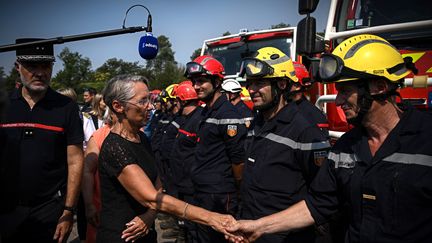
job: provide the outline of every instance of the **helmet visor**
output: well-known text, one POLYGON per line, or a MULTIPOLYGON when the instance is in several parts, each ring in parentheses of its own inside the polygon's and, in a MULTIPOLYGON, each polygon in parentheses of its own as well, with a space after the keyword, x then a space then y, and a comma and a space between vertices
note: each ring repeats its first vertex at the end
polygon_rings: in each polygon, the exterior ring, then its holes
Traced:
POLYGON ((189 78, 193 76, 197 76, 205 74, 207 74, 207 72, 203 66, 198 63, 194 62, 188 62, 186 65, 186 67, 185 76, 189 78))
POLYGON ((264 76, 273 74, 274 70, 269 64, 265 62, 255 58, 247 58, 243 59, 240 71, 240 75, 242 76, 246 75, 248 77, 264 77, 264 76))
POLYGON ((321 79, 325 82, 334 82, 343 79, 353 78, 366 79, 374 78, 378 77, 378 76, 364 72, 357 71, 347 67, 344 65, 344 61, 339 57, 335 55, 331 54, 323 54, 321 57, 319 67, 319 74, 321 79))

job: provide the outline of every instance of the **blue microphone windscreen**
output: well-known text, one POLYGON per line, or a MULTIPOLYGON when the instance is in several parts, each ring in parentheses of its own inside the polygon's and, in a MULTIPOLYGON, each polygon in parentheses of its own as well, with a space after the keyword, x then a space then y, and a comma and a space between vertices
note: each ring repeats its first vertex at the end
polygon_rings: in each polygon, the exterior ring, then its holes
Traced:
POLYGON ((150 33, 146 33, 146 35, 145 35, 140 38, 139 47, 138 46, 140 56, 145 59, 152 59, 156 57, 158 50, 158 40, 150 33))

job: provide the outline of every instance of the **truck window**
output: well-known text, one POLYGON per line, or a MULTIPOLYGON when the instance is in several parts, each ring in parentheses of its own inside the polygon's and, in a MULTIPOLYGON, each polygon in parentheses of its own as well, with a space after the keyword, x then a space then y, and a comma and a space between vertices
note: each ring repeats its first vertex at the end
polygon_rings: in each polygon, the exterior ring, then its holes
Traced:
POLYGON ((431 2, 430 0, 412 0, 408 1, 404 0, 394 0, 390 1, 374 0, 353 0, 353 10, 350 9, 351 5, 350 1, 343 1, 340 6, 337 31, 342 31, 362 28, 376 26, 392 24, 412 22, 432 19, 431 2))
POLYGON ((236 75, 239 71, 242 59, 244 57, 251 55, 259 49, 268 46, 272 46, 277 48, 284 52, 287 56, 291 56, 290 50, 292 42, 292 38, 282 37, 270 39, 261 39, 249 41, 246 42, 242 45, 209 45, 205 53, 213 56, 222 63, 225 68, 226 75, 236 75))

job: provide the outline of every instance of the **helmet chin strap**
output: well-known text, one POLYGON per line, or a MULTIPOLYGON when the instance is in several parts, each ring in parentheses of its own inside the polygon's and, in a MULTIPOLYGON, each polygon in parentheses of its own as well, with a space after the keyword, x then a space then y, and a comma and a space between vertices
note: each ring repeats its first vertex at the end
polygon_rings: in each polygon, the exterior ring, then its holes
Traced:
POLYGON ((272 101, 262 106, 257 110, 262 111, 267 111, 274 108, 278 106, 280 101, 280 96, 283 91, 278 88, 277 83, 278 82, 271 82, 271 89, 272 101))
POLYGON ((358 90, 358 94, 357 103, 360 109, 359 113, 356 117, 351 119, 347 119, 347 121, 351 124, 355 126, 360 126, 363 121, 365 116, 370 109, 373 101, 377 101, 381 102, 386 100, 390 97, 394 95, 396 95, 400 97, 400 94, 395 90, 391 90, 385 93, 376 94, 372 95, 371 96, 369 86, 367 82, 368 81, 362 81, 360 85, 359 83, 358 90))

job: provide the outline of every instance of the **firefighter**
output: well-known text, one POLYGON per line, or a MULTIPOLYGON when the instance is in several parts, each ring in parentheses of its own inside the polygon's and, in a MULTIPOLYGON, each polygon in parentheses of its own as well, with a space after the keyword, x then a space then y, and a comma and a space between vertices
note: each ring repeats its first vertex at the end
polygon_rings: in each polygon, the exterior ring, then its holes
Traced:
MULTIPOLYGON (((245 75, 248 89, 255 107, 258 111, 253 130, 252 140, 246 153, 246 158, 241 195, 242 200, 240 218, 245 219, 257 219, 282 210, 304 199, 309 185, 318 170, 320 164, 325 158, 330 145, 324 133, 313 123, 309 121, 303 116, 295 102, 290 101, 292 84, 298 82, 292 61, 289 57, 278 49, 273 47, 265 47, 258 50, 255 57, 245 58, 242 65, 241 75, 245 75)), ((310 227, 294 233, 285 232, 278 234, 270 234, 261 238, 258 242, 314 242, 314 228, 310 227)))
MULTIPOLYGON (((178 198, 186 202, 193 204, 193 184, 191 178, 191 167, 193 163, 195 154, 195 150, 198 138, 198 127, 201 117, 202 108, 198 104, 199 100, 195 90, 190 82, 181 82, 175 92, 177 98, 175 105, 178 107, 180 115, 185 118, 183 124, 179 127, 177 136, 175 140, 170 160, 173 178, 172 179, 174 184, 177 188, 178 192, 178 198)), ((196 227, 191 221, 186 221, 184 224, 184 230, 186 237, 186 242, 190 243, 197 242, 196 231, 196 227)))
POLYGON ((395 47, 383 38, 374 35, 364 34, 349 38, 336 47, 332 54, 323 54, 320 64, 320 76, 324 81, 335 83, 338 91, 336 103, 343 111, 347 119, 355 127, 340 138, 329 153, 328 160, 321 168, 313 183, 306 199, 279 213, 254 221, 237 223, 230 230, 241 230, 252 240, 264 234, 295 229, 316 223, 324 222, 329 216, 338 210, 338 206, 348 203, 350 211, 350 222, 346 238, 346 242, 429 242, 432 237, 432 139, 432 116, 428 113, 418 111, 406 105, 398 106, 395 101, 398 94, 397 89, 402 83, 405 77, 415 70, 412 59, 402 57, 395 47))
POLYGON ((304 65, 299 62, 293 62, 295 70, 296 76, 298 78, 298 82, 293 82, 291 89, 292 94, 291 99, 298 105, 299 109, 306 118, 310 120, 324 131, 328 136, 328 129, 329 125, 326 117, 323 112, 310 102, 306 97, 304 93, 311 85, 310 76, 309 78, 309 73, 304 65))
POLYGON ((222 92, 226 93, 228 99, 237 109, 241 117, 245 120, 245 124, 247 128, 251 127, 251 124, 253 120, 254 116, 252 110, 242 101, 241 96, 242 88, 240 84, 237 80, 233 79, 227 79, 223 81, 222 86, 222 92))
MULTIPOLYGON (((234 215, 237 208, 237 189, 241 179, 244 156, 243 142, 246 135, 246 128, 243 120, 239 115, 236 109, 221 92, 221 86, 224 75, 224 68, 222 64, 213 57, 205 55, 197 57, 193 62, 186 63, 186 75, 193 83, 199 99, 205 103, 205 107, 202 112, 203 117, 199 125, 198 137, 199 140, 196 149, 194 164, 192 169, 191 176, 194 186, 194 200, 197 205, 212 211, 234 215)), ((219 243, 224 241, 224 237, 220 234, 208 227, 198 226, 197 231, 198 241, 208 243, 215 242, 219 243)))

